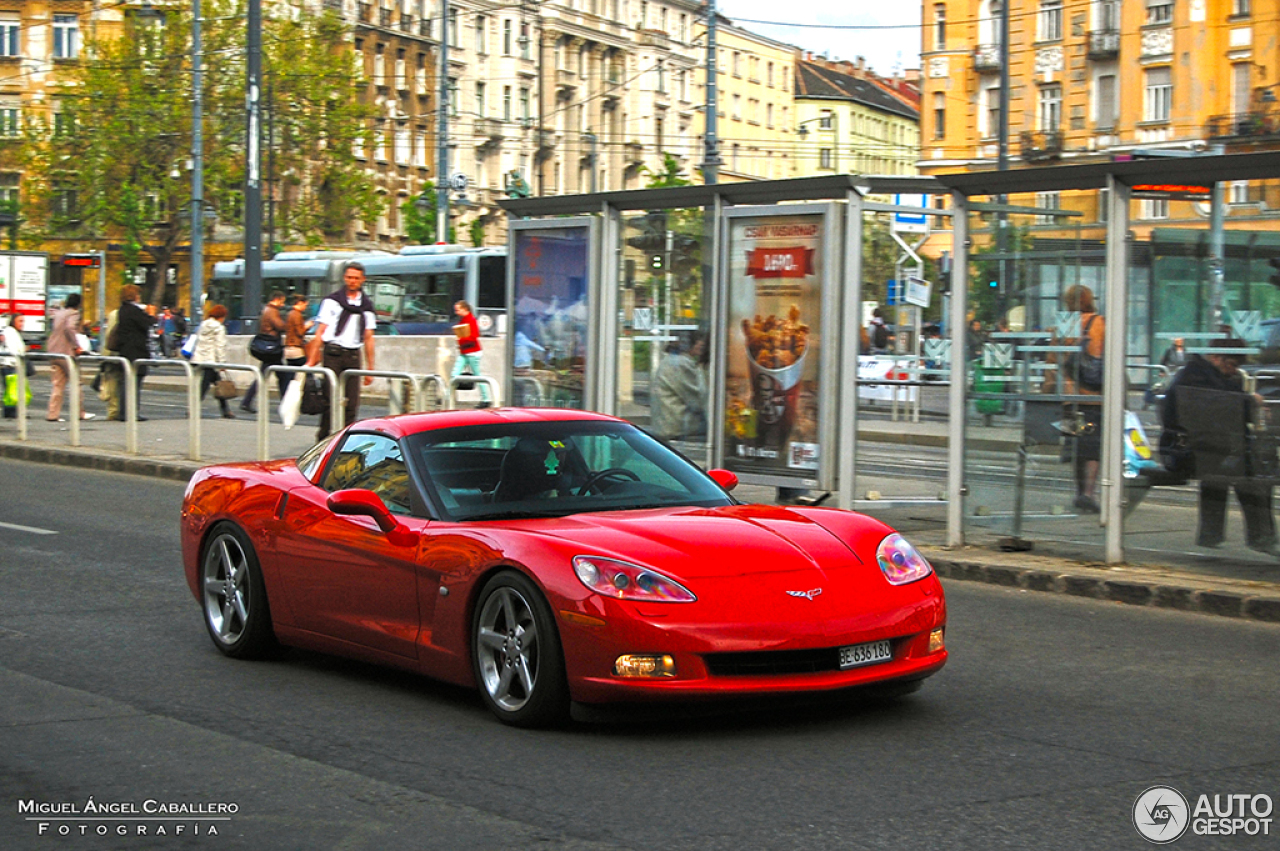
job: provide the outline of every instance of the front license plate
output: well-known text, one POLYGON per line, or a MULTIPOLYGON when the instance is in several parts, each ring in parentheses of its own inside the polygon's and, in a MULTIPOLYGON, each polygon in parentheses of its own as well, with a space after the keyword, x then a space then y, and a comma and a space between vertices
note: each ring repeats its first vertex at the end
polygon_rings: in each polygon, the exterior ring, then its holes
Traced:
POLYGON ((889 661, 892 659, 891 641, 887 640, 839 647, 840 666, 842 670, 889 661))

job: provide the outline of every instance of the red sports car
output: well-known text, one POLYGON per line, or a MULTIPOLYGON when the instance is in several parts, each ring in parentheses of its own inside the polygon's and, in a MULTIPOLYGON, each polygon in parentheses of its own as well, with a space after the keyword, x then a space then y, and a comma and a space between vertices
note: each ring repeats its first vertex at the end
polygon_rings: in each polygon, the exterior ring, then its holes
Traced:
POLYGON ((571 701, 592 704, 834 691, 876 683, 908 691, 945 665, 945 595, 930 565, 907 541, 877 520, 842 510, 740 504, 727 494, 738 481, 730 471, 703 471, 639 428, 609 416, 565 410, 509 408, 417 414, 360 421, 293 460, 213 466, 200 470, 188 485, 182 513, 182 545, 186 575, 215 646, 228 657, 262 656, 277 642, 399 666, 450 682, 475 686, 500 721, 525 727, 553 723, 567 715, 571 701))

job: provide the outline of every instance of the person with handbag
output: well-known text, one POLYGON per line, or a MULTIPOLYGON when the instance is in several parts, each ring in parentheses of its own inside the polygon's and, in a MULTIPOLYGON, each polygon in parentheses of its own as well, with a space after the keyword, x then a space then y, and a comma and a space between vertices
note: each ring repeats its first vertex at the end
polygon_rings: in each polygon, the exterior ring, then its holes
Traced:
MULTIPOLYGON (((154 307, 140 305, 141 289, 137 285, 129 284, 122 287, 121 302, 115 326, 111 333, 115 335, 118 354, 132 362, 151 358, 150 342, 155 324, 154 307)), ((148 371, 146 365, 135 364, 135 384, 131 389, 121 382, 121 401, 119 419, 124 420, 128 393, 138 393, 139 402, 142 383, 148 371)), ((138 422, 148 419, 138 414, 138 422)))
MULTIPOLYGON (((197 363, 225 363, 227 335, 225 329, 225 322, 228 312, 225 306, 213 304, 205 312, 205 318, 199 328, 196 348, 192 360, 197 363)), ((220 372, 214 368, 204 367, 202 375, 200 395, 202 402, 210 387, 217 385, 223 380, 220 372)), ((235 415, 229 410, 228 399, 219 395, 214 391, 224 419, 234 419, 235 415)))
MULTIPOLYGON (((268 367, 282 365, 284 361, 284 344, 283 335, 286 330, 286 322, 282 312, 285 302, 285 295, 279 291, 273 291, 260 316, 259 330, 250 343, 250 355, 261 363, 264 370, 268 367)), ((240 405, 241 410, 250 413, 257 413, 254 404, 258 389, 258 381, 253 381, 240 405)), ((288 384, 284 373, 276 373, 279 393, 282 397, 288 384)))
MULTIPOLYGON (((26 353, 27 347, 21 333, 24 321, 22 314, 13 313, 8 316, 8 322, 0 331, 0 392, 4 393, 3 417, 7 419, 17 419, 16 371, 19 361, 17 355, 26 353)), ((31 363, 26 361, 26 369, 29 378, 31 370, 31 363)))
MULTIPOLYGON (((366 277, 364 265, 355 260, 346 264, 343 275, 344 287, 325 297, 321 303, 306 366, 321 364, 334 372, 340 381, 347 370, 361 369, 361 349, 364 353, 364 369, 374 370, 374 330, 376 326, 376 315, 372 301, 362 289, 366 277)), ((358 419, 361 382, 352 379, 346 380, 344 387, 345 402, 343 427, 358 419)), ((330 409, 327 405, 320 414, 317 442, 328 436, 332 426, 330 409)), ((372 384, 372 376, 365 376, 363 385, 372 384)))

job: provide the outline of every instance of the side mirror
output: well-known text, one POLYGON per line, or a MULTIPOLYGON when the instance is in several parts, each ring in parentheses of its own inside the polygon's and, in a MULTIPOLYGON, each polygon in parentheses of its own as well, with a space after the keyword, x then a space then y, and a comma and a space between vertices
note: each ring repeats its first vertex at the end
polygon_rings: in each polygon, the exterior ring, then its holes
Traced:
POLYGON ((399 528, 400 524, 379 497, 372 491, 365 489, 346 489, 332 492, 327 499, 328 508, 337 515, 358 515, 371 517, 383 533, 390 533, 399 528))
POLYGON ((731 492, 738 485, 739 480, 736 474, 726 469, 715 468, 706 472, 721 488, 727 492, 731 492))

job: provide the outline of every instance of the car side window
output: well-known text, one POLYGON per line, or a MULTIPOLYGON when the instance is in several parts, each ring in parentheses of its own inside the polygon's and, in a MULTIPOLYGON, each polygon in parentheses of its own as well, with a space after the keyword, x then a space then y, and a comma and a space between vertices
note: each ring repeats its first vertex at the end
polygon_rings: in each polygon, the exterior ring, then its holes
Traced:
POLYGON ((321 486, 329 492, 352 488, 368 489, 380 497, 390 511, 397 513, 409 513, 411 506, 411 482, 399 445, 396 441, 383 435, 367 433, 348 433, 334 455, 321 486))
POLYGON ((333 438, 326 438, 316 444, 297 458, 297 464, 302 475, 308 479, 313 481, 320 465, 333 438))

